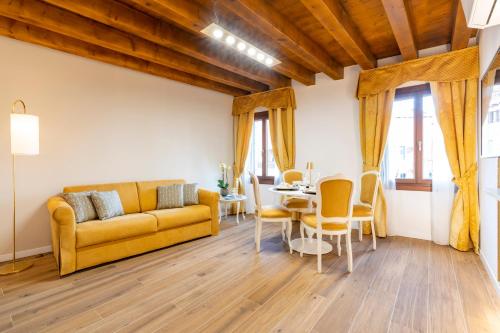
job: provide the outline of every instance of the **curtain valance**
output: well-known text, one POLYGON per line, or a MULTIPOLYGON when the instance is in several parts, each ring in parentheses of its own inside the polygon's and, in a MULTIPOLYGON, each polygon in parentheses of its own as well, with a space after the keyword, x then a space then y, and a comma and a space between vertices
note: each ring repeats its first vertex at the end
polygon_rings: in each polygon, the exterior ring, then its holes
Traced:
POLYGON ((478 47, 476 46, 464 49, 437 55, 425 57, 396 64, 363 71, 360 73, 357 92, 358 98, 370 95, 374 95, 396 87, 408 81, 415 81, 448 82, 478 78, 479 74, 479 66, 478 47))
POLYGON ((296 109, 296 104, 294 90, 290 86, 269 91, 242 96, 234 98, 233 103, 232 114, 237 115, 253 111, 259 107, 263 107, 267 109, 288 108, 296 109))

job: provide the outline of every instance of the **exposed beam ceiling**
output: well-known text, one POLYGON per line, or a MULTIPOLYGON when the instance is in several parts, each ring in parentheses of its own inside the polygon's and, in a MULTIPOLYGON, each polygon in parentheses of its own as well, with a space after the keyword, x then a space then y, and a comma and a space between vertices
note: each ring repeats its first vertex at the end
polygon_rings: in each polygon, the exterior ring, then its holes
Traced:
MULTIPOLYGON (((214 12, 192 1, 164 0, 122 0, 122 2, 142 9, 164 19, 169 20, 196 34, 200 34, 201 30, 213 22, 217 22, 224 18, 216 18, 214 12)), ((296 80, 306 85, 310 85, 315 84, 314 73, 295 63, 285 58, 279 57, 281 63, 273 67, 276 72, 296 80)), ((250 40, 248 41, 259 46, 262 42, 250 40)), ((226 25, 224 28, 231 29, 231 26, 226 25)))
POLYGON ((275 39, 278 44, 299 56, 304 62, 308 63, 315 68, 318 72, 322 72, 334 79, 343 79, 343 67, 334 60, 324 49, 305 34, 272 6, 271 4, 264 0, 219 0, 221 4, 232 11, 254 28, 259 30, 275 39))
POLYGON ((79 1, 57 0, 0 0, 0 35, 6 36, 89 58, 237 96, 291 85, 292 79, 306 85, 315 85, 315 73, 324 73, 335 80, 343 78, 344 67, 358 64, 363 70, 376 67, 377 60, 401 54, 405 60, 418 57, 418 48, 427 48, 450 43, 453 50, 467 47, 469 38, 475 36, 476 30, 467 27, 460 0, 188 0, 91 0, 79 1), (233 34, 279 60, 279 64, 269 67, 226 44, 223 40, 216 40, 200 32, 211 23, 216 23, 233 34))
POLYGON ((383 5, 391 26, 392 27, 392 31, 399 47, 403 59, 408 60, 417 58, 418 54, 418 49, 416 44, 413 30, 409 15, 408 10, 405 4, 405 0, 382 0, 383 5))
POLYGON ((338 0, 301 0, 302 3, 322 25, 339 43, 356 62, 364 69, 370 69, 376 67, 376 60, 369 47, 348 15, 338 0))
POLYGON ((236 88, 163 66, 136 58, 104 48, 46 30, 4 17, 0 17, 0 35, 5 36, 55 49, 80 56, 135 70, 161 77, 182 82, 188 84, 217 91, 226 94, 237 96, 246 95, 247 91, 236 88))
POLYGON ((471 33, 471 29, 468 28, 462 5, 460 0, 455 0, 454 9, 453 22, 453 26, 451 42, 451 49, 454 50, 462 49, 467 47, 471 33))
POLYGON ((105 47, 112 50, 165 66, 203 77, 211 80, 252 92, 264 91, 268 89, 266 85, 232 73, 198 60, 191 58, 179 53, 137 37, 125 34, 118 30, 110 28, 102 24, 36 0, 13 0, 9 2, 0 2, 0 15, 30 24, 90 43, 105 47))
POLYGON ((113 0, 94 0, 78 1, 56 0, 43 0, 46 2, 67 10, 129 33, 166 47, 171 48, 177 51, 202 61, 266 84, 274 88, 289 86, 291 80, 259 64, 251 64, 246 57, 225 48, 214 49, 207 41, 161 20, 154 18, 128 6, 113 0))

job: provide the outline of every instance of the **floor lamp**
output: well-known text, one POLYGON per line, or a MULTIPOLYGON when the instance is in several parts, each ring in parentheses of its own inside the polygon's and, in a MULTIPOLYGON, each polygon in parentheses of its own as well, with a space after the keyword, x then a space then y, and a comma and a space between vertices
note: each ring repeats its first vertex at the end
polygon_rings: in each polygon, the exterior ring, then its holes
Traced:
POLYGON ((12 262, 0 268, 0 275, 6 275, 16 273, 24 270, 32 266, 32 263, 24 261, 20 262, 16 262, 16 189, 15 166, 15 161, 16 155, 39 155, 39 120, 38 116, 26 114, 26 106, 22 100, 16 100, 12 105, 12 112, 10 118, 10 128, 12 163, 12 176, 13 198, 13 257, 12 262), (22 113, 16 113, 16 108, 19 104, 22 108, 22 113))

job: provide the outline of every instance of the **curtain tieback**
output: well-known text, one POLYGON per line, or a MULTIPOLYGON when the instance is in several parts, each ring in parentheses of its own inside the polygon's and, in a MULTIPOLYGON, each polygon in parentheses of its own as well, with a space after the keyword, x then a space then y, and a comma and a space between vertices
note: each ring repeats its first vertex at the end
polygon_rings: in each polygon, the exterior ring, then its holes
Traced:
POLYGON ((363 172, 371 171, 375 171, 379 172, 380 171, 378 166, 375 166, 363 164, 363 172))
POLYGON ((475 163, 468 169, 467 169, 463 176, 459 177, 455 177, 452 179, 455 184, 460 188, 462 188, 468 184, 476 177, 477 171, 477 163, 475 163))

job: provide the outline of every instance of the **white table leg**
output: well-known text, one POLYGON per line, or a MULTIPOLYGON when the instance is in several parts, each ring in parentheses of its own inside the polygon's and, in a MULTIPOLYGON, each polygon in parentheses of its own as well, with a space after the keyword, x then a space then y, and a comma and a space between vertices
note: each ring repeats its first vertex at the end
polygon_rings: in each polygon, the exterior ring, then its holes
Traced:
POLYGON ((225 207, 225 218, 227 221, 228 216, 228 212, 227 203, 228 202, 224 203, 225 207))
POLYGON ((245 219, 246 221, 246 218, 244 210, 242 209, 241 213, 244 221, 245 219))
POLYGON ((219 202, 219 224, 221 223, 222 215, 222 204, 223 203, 219 202))
POLYGON ((240 201, 237 201, 236 206, 236 219, 238 225, 239 223, 239 215, 240 205, 240 201))

